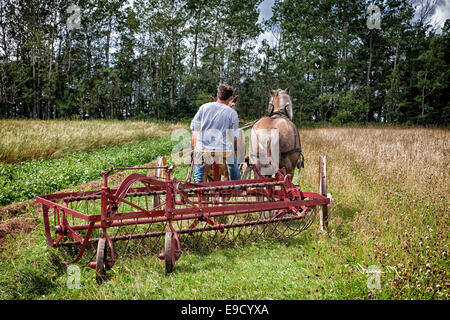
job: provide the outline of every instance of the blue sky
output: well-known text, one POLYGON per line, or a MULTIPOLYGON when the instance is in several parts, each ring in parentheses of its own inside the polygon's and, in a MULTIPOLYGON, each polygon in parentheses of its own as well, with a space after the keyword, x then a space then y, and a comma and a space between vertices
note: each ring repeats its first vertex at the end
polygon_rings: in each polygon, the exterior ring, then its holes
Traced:
POLYGON ((274 1, 275 0, 264 0, 260 5, 260 20, 265 19, 269 19, 272 15, 272 8, 274 1))

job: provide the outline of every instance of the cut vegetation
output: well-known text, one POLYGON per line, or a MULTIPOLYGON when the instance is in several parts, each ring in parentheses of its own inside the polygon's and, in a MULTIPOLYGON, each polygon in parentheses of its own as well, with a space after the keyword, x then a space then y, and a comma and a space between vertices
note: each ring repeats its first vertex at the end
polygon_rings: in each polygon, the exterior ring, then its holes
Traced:
POLYGON ((127 121, 105 121, 101 120, 79 121, 55 120, 48 121, 36 120, 0 120, 0 163, 15 163, 23 161, 36 160, 51 158, 59 158, 73 152, 91 150, 159 138, 166 136, 175 130, 186 126, 165 122, 127 121))

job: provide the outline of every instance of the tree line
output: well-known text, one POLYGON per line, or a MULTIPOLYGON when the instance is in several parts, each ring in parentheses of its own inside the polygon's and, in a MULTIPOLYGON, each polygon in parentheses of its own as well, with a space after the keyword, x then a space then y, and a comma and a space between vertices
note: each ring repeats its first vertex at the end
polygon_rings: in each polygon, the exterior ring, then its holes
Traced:
POLYGON ((137 0, 131 2, 115 0, 0 0, 0 118, 147 119, 179 120, 192 117, 201 104, 209 101, 219 83, 230 83, 240 97, 237 107, 240 118, 255 119, 265 114, 269 96, 268 88, 290 88, 296 122, 374 122, 428 125, 448 125, 450 117, 449 91, 450 75, 450 19, 438 33, 429 20, 435 1, 423 0, 419 11, 412 0, 367 1, 363 0, 275 0, 272 17, 265 21, 259 21, 259 7, 262 0, 137 0), (366 9, 375 4, 380 10, 380 28, 370 28, 371 13, 366 9), (272 40, 256 41, 262 34, 272 34, 272 40))

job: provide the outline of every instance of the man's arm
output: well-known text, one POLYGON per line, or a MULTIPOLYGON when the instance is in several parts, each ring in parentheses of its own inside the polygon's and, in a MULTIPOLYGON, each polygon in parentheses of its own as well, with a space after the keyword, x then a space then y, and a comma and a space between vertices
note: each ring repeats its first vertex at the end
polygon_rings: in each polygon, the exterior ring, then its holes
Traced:
POLYGON ((195 148, 198 136, 199 131, 192 131, 191 140, 191 145, 193 151, 195 148))
POLYGON ((202 107, 200 107, 196 114, 191 122, 191 126, 190 127, 192 132, 191 139, 191 146, 194 151, 196 144, 199 132, 200 132, 201 126, 202 111, 202 107))
POLYGON ((239 128, 239 122, 237 112, 233 112, 232 116, 231 121, 232 122, 231 127, 233 131, 233 144, 235 155, 237 155, 238 140, 239 128))

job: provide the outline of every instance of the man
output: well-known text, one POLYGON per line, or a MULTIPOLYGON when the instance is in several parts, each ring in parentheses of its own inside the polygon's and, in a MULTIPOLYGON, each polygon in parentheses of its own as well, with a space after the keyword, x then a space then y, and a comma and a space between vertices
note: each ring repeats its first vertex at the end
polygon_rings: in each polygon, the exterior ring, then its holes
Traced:
POLYGON ((236 111, 228 105, 232 102, 233 89, 230 85, 222 84, 217 88, 217 101, 203 104, 199 109, 191 123, 192 137, 191 142, 195 157, 194 166, 194 182, 203 182, 204 168, 201 157, 197 157, 201 150, 216 151, 224 151, 230 154, 226 159, 228 171, 229 180, 240 180, 240 173, 236 157, 238 130, 238 116, 236 111))

